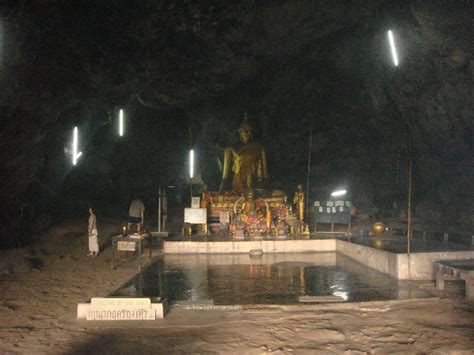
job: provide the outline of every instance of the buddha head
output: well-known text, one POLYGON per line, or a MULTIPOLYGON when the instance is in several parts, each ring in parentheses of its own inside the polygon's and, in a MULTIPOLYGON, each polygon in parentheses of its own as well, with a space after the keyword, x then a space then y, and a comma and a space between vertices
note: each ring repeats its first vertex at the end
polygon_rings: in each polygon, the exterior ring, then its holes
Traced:
POLYGON ((254 194, 252 190, 253 189, 248 189, 245 193, 244 195, 246 200, 250 201, 254 199, 254 194))
POLYGON ((244 119, 238 130, 240 138, 241 141, 245 144, 251 141, 252 137, 252 127, 250 123, 247 114, 245 112, 244 119))

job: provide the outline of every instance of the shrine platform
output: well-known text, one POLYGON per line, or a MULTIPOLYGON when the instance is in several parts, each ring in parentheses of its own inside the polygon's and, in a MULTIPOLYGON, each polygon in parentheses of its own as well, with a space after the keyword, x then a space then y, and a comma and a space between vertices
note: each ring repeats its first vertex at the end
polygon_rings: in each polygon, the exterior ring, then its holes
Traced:
POLYGON ((310 252, 331 252, 336 251, 336 239, 315 239, 311 240, 264 240, 220 241, 169 241, 164 242, 164 254, 198 254, 203 253, 207 254, 216 253, 229 253, 246 254, 253 250, 261 250, 265 253, 287 253, 310 252))
POLYGON ((436 248, 431 244, 424 247, 421 245, 410 254, 402 251, 383 250, 384 239, 372 239, 373 243, 371 246, 358 243, 357 239, 343 238, 345 239, 328 238, 284 240, 225 240, 214 238, 209 240, 205 238, 200 240, 185 240, 165 241, 163 248, 165 256, 169 254, 250 254, 259 251, 263 253, 294 253, 327 252, 339 253, 349 257, 361 264, 399 280, 434 280, 435 276, 433 272, 433 262, 441 260, 474 259, 474 249, 468 247, 464 249, 441 244, 436 248))

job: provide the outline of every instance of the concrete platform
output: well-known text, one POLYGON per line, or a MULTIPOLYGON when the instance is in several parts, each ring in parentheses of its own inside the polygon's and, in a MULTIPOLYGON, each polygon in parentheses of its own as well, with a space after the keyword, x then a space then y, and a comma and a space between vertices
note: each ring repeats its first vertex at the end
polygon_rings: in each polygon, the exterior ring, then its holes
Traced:
POLYGON ((399 280, 434 280, 433 262, 441 260, 474 259, 474 250, 460 251, 420 252, 410 254, 394 253, 338 239, 311 239, 307 240, 272 240, 250 241, 164 241, 164 254, 250 254, 251 251, 260 250, 264 253, 293 253, 316 252, 335 252, 340 253, 372 269, 379 271, 399 280))
POLYGON ((254 250, 261 250, 265 253, 282 253, 305 252, 321 252, 336 251, 336 239, 314 239, 312 240, 271 240, 249 241, 168 241, 164 242, 164 254, 183 254, 216 253, 230 254, 238 253, 247 254, 254 250))
POLYGON ((433 262, 440 260, 449 260, 474 258, 474 250, 462 251, 422 252, 412 253, 409 255, 405 253, 394 253, 357 244, 341 240, 336 240, 336 251, 345 255, 366 266, 389 275, 394 278, 401 280, 434 280, 435 276, 433 272, 433 262))
POLYGON ((444 291, 445 281, 452 280, 461 280, 465 281, 466 289, 466 296, 467 300, 474 302, 474 259, 468 259, 466 260, 450 260, 438 261, 433 263, 433 271, 435 275, 437 289, 438 288, 444 291))

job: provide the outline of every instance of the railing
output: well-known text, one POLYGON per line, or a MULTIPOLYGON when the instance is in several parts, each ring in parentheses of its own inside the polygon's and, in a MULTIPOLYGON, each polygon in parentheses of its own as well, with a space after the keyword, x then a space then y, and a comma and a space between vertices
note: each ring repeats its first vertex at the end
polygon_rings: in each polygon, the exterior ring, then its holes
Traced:
MULTIPOLYGON (((443 225, 425 224, 418 223, 412 225, 412 237, 415 239, 420 239, 423 241, 434 241, 446 243, 453 242, 451 243, 468 244, 474 247, 474 233, 464 232, 460 232, 459 229, 443 225)), ((392 235, 406 235, 407 226, 405 222, 391 223, 391 231, 392 235)))

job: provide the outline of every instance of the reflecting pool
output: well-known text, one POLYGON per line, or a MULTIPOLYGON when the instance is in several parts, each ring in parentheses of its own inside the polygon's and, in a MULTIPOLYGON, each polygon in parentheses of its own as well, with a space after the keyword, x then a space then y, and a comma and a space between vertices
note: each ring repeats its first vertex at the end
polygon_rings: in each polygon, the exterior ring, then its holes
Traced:
POLYGON ((401 282, 381 273, 368 268, 339 253, 321 253, 265 254, 256 258, 247 254, 220 254, 166 255, 156 261, 116 291, 110 296, 138 296, 151 297, 164 296, 171 302, 184 300, 191 301, 213 300, 214 304, 223 305, 242 304, 297 304, 302 296, 306 296, 318 303, 318 297, 327 299, 329 295, 335 300, 344 302, 432 297, 432 286, 430 282, 401 282))

